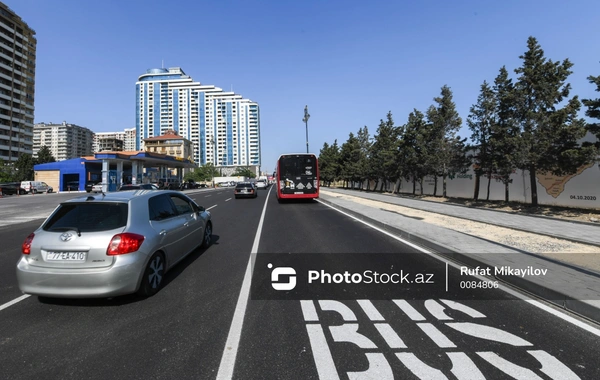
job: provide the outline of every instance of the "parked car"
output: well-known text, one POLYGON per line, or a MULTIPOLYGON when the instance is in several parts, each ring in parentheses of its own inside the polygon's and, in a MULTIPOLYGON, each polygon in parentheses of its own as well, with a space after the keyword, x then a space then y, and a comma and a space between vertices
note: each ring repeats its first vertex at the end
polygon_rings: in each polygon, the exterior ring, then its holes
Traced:
POLYGON ((178 178, 159 178, 157 186, 161 189, 175 190, 180 188, 181 184, 178 178))
POLYGON ((137 185, 129 184, 125 184, 120 187, 118 191, 140 190, 159 190, 158 186, 154 184, 141 184, 137 185))
POLYGON ((103 192, 103 188, 104 184, 102 183, 97 183, 92 186, 92 190, 91 191, 95 193, 103 192))
POLYGON ((256 198, 257 196, 257 190, 253 184, 248 182, 243 182, 237 184, 234 189, 234 194, 236 199, 245 197, 256 198))
POLYGON ((199 246, 206 248, 211 244, 213 225, 210 213, 179 191, 150 191, 145 192, 113 192, 103 196, 89 195, 62 202, 43 224, 26 238, 22 246, 22 254, 16 269, 18 285, 22 293, 50 297, 73 298, 109 297, 137 292, 141 296, 150 296, 158 292, 164 280, 164 274, 199 246))
POLYGON ((53 192, 53 188, 45 183, 46 182, 38 181, 22 181, 20 185, 20 186, 26 193, 30 193, 34 194, 39 193, 51 193, 53 192))
POLYGON ((196 189, 200 187, 200 184, 199 184, 194 181, 190 179, 188 180, 183 182, 180 186, 180 190, 191 189, 196 189))
POLYGON ((2 195, 12 195, 19 194, 23 195, 27 192, 22 188, 21 187, 21 183, 19 182, 7 182, 9 183, 4 183, 0 184, 0 188, 2 191, 2 195))
POLYGON ((89 193, 92 191, 93 186, 101 182, 87 182, 85 186, 85 191, 89 193))

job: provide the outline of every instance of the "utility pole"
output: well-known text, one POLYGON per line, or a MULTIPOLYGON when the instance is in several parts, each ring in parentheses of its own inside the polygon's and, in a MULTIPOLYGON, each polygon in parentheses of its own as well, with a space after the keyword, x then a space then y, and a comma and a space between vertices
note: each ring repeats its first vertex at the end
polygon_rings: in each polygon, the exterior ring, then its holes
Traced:
POLYGON ((310 117, 309 113, 308 112, 308 106, 306 105, 304 109, 304 118, 301 120, 305 123, 306 129, 306 152, 309 153, 309 148, 308 129, 308 120, 310 117))

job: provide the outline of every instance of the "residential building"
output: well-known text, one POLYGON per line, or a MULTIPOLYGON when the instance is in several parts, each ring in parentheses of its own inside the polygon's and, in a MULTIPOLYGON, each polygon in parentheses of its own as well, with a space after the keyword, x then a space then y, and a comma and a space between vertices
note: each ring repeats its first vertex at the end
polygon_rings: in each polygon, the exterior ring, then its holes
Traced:
POLYGON ((44 123, 38 123, 34 125, 33 132, 33 152, 34 158, 42 146, 47 146, 56 160, 59 161, 93 155, 93 138, 94 134, 90 129, 76 125, 67 123, 65 120, 62 124, 44 123))
POLYGON ((136 133, 135 128, 129 128, 119 132, 96 132, 94 135, 93 152, 107 151, 113 149, 113 151, 136 151, 136 133))
MULTIPOLYGON (((167 130, 164 135, 144 139, 144 151, 149 152, 162 154, 174 157, 176 160, 181 161, 188 160, 193 162, 192 158, 193 154, 193 145, 191 141, 180 136, 173 130, 167 130)), ((180 174, 175 171, 171 174, 174 175, 180 174)), ((186 173, 183 171, 182 175, 186 173)))
POLYGON ((7 162, 16 161, 21 154, 33 154, 33 136, 34 114, 36 51, 37 41, 35 37, 35 31, 26 24, 17 14, 4 4, 0 2, 0 159, 7 162))
POLYGON ((195 82, 180 67, 151 69, 139 77, 136 83, 136 149, 142 150, 146 139, 163 135, 169 130, 173 130, 180 136, 193 143, 192 160, 199 165, 211 163, 225 171, 231 171, 238 167, 254 167, 257 171, 261 163, 260 140, 260 117, 258 104, 233 92, 225 92, 220 88, 195 82))

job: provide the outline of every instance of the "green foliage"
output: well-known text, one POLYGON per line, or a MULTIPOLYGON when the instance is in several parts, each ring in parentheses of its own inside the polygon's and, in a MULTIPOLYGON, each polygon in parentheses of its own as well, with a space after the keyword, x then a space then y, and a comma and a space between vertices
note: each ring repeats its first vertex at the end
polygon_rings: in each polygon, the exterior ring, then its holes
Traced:
POLYGON ((47 146, 46 147, 45 145, 41 147, 37 153, 37 164, 56 162, 56 160, 53 156, 50 150, 47 146))
POLYGON ((320 179, 328 186, 339 178, 340 172, 340 152, 336 139, 331 146, 325 142, 321 150, 318 159, 320 179))
POLYGON ((361 177, 360 172, 359 162, 361 158, 361 148, 359 140, 355 137, 353 133, 351 132, 348 139, 341 147, 339 160, 341 168, 340 175, 343 180, 349 182, 355 182, 360 181, 361 177))
POLYGON ((430 141, 429 140, 430 148, 428 158, 432 174, 436 176, 436 188, 433 193, 437 192, 437 176, 442 176, 444 180, 443 196, 446 196, 446 177, 451 174, 466 170, 464 166, 466 162, 464 142, 465 144, 466 139, 461 139, 456 135, 462 124, 462 120, 456 110, 452 97, 452 93, 449 87, 445 85, 441 89, 441 96, 433 99, 438 106, 431 105, 427 112, 427 118, 431 126, 429 135, 430 141))
POLYGON ((13 181, 19 181, 34 180, 34 166, 36 163, 32 155, 28 154, 21 154, 17 160, 14 164, 14 172, 13 181))
POLYGON ((428 173, 429 169, 427 163, 428 149, 427 147, 428 143, 427 138, 429 134, 429 126, 425 120, 423 113, 415 109, 409 115, 407 124, 402 127, 400 134, 399 148, 397 158, 399 166, 399 175, 404 179, 413 181, 413 194, 415 189, 414 185, 416 181, 422 184, 423 177, 428 173))
POLYGON ((394 126, 391 110, 387 115, 385 121, 381 120, 369 154, 372 169, 375 176, 383 180, 382 187, 390 181, 394 181, 398 178, 399 168, 397 158, 397 152, 399 148, 399 140, 400 128, 394 126))
POLYGON ((578 140, 584 137, 586 132, 585 122, 577 117, 581 104, 577 96, 568 99, 571 87, 566 81, 571 72, 572 63, 567 59, 562 62, 549 60, 544 57, 544 53, 534 36, 528 38, 528 50, 520 57, 524 64, 514 72, 520 75, 515 86, 516 94, 515 104, 517 117, 521 130, 520 168, 529 170, 531 188, 532 204, 537 205, 537 187, 536 174, 550 172, 555 175, 573 174, 582 165, 593 160, 596 153, 595 147, 579 145, 578 140))
POLYGON ((255 178, 256 176, 256 174, 251 170, 247 167, 242 167, 244 168, 238 167, 234 173, 233 176, 240 176, 250 178, 255 178))
POLYGON ((218 170, 214 166, 211 162, 207 164, 197 168, 192 172, 187 173, 184 177, 185 180, 191 179, 197 182, 212 182, 213 178, 220 175, 218 170))
MULTIPOLYGON (((600 98, 593 99, 585 99, 581 101, 587 108, 585 115, 591 119, 595 119, 600 121, 600 98)), ((586 127, 588 131, 595 135, 598 140, 596 144, 597 147, 600 148, 600 122, 593 123, 589 123, 586 127)), ((600 76, 590 76, 586 79, 592 84, 596 84, 596 91, 600 93, 600 76)))
POLYGON ((364 128, 360 128, 357 134, 357 138, 359 146, 359 157, 357 163, 358 171, 358 175, 360 179, 361 183, 367 180, 374 179, 374 175, 370 165, 370 153, 371 147, 373 143, 367 126, 362 127, 364 128))

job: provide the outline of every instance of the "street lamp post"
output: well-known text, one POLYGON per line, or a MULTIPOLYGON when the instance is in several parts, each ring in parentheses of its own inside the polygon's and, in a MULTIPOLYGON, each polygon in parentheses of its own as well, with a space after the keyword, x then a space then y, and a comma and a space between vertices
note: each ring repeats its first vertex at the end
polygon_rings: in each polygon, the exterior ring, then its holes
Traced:
POLYGON ((306 129, 306 152, 309 153, 309 148, 308 129, 308 120, 310 117, 309 113, 308 112, 308 106, 306 105, 304 109, 304 118, 301 120, 305 123, 306 129))

